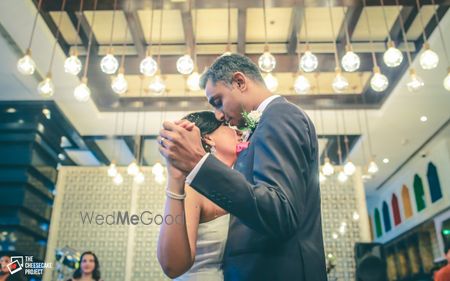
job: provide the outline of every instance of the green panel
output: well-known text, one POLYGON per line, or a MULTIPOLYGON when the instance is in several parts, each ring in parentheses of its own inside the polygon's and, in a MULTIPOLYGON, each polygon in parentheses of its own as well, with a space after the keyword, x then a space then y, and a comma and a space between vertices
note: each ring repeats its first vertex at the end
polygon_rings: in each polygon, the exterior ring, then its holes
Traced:
POLYGON ((414 177, 414 183, 413 181, 414 190, 416 205, 418 212, 426 208, 425 196, 424 191, 422 179, 416 174, 414 177))

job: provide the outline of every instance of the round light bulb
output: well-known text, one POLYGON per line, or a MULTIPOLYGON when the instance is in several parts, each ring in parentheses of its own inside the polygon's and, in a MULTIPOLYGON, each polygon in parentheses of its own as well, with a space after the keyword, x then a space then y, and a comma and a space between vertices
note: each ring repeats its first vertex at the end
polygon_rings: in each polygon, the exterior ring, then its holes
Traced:
POLYGON ((383 56, 383 60, 385 64, 389 67, 396 67, 400 65, 402 63, 403 59, 403 55, 401 51, 394 46, 390 46, 384 53, 383 56))
POLYGON ((370 81, 371 88, 375 91, 378 92, 382 92, 387 89, 387 88, 389 84, 388 78, 386 76, 379 72, 375 72, 370 81))
POLYGON ((311 86, 308 79, 303 75, 301 74, 299 75, 298 75, 295 81, 294 88, 296 93, 299 94, 305 94, 309 91, 311 86))
POLYGON ((177 61, 176 65, 178 72, 184 75, 187 75, 191 73, 194 69, 194 63, 190 55, 182 55, 177 61))
POLYGON ((152 168, 152 174, 155 176, 162 176, 164 172, 164 167, 158 162, 154 164, 152 168))
POLYGON ((136 184, 140 184, 144 183, 145 179, 145 175, 140 171, 134 176, 134 181, 136 184))
POLYGON ((82 64, 77 55, 71 55, 70 57, 66 58, 66 59, 64 63, 64 68, 65 72, 74 75, 78 75, 82 68, 82 64))
POLYGON ((267 72, 267 73, 272 71, 275 68, 276 64, 276 60, 275 58, 270 52, 266 51, 259 57, 258 62, 259 67, 262 71, 267 72))
POLYGON ((348 161, 344 166, 344 173, 349 176, 351 176, 355 173, 356 169, 355 165, 350 161, 348 161))
POLYGON ((347 181, 348 177, 342 170, 340 173, 339 171, 338 177, 338 181, 341 183, 343 183, 347 181))
POLYGON ((106 73, 107 74, 115 74, 119 67, 119 63, 115 56, 112 54, 107 54, 107 55, 103 57, 100 64, 102 72, 106 73))
POLYGON ((307 72, 311 72, 315 70, 318 66, 318 60, 317 58, 311 51, 307 50, 301 57, 299 63, 300 68, 304 71, 307 72))
POLYGON ((360 59, 358 55, 352 51, 347 51, 345 55, 342 57, 342 61, 341 61, 343 69, 348 72, 353 72, 360 68, 360 59))
POLYGON ((349 83, 347 79, 342 75, 340 71, 338 71, 337 70, 336 75, 332 83, 332 87, 335 92, 338 93, 342 93, 346 91, 349 85, 349 83))
POLYGON ((77 101, 81 102, 85 102, 89 100, 91 93, 90 89, 89 88, 85 82, 83 80, 74 90, 74 96, 77 101))
POLYGON ((148 76, 153 76, 156 72, 158 68, 157 62, 150 56, 148 56, 142 60, 140 64, 140 71, 143 75, 148 76))
POLYGON ((326 178, 322 172, 319 172, 319 182, 322 183, 326 181, 326 178))
POLYGON ((189 76, 187 80, 187 84, 188 88, 192 91, 199 91, 200 89, 200 76, 198 72, 196 71, 189 75, 189 76))
POLYGON ((270 73, 269 73, 264 76, 264 80, 266 87, 270 90, 268 91, 275 92, 277 90, 278 86, 278 81, 276 77, 275 77, 270 73))
POLYGON ((325 158, 323 167, 322 168, 322 172, 325 176, 329 176, 333 174, 334 172, 334 168, 330 161, 329 157, 325 158))
POLYGON ((339 237, 337 233, 332 233, 332 238, 336 240, 337 238, 338 240, 338 236, 339 237))
POLYGON ((136 162, 134 161, 130 163, 127 168, 127 173, 130 175, 134 176, 138 174, 139 172, 139 168, 136 162))
POLYGON ((111 163, 108 168, 107 172, 109 177, 115 177, 117 174, 118 173, 115 163, 111 163))
POLYGON ((352 217, 354 221, 358 221, 360 218, 360 216, 358 212, 354 211, 352 217))
POLYGON ((374 161, 371 161, 368 166, 368 171, 370 174, 374 174, 378 172, 379 169, 377 165, 374 161))
POLYGON ((436 68, 439 62, 439 58, 438 56, 435 52, 428 48, 420 55, 420 57, 419 61, 422 68, 422 69, 426 70, 430 70, 436 68))
POLYGON ((17 61, 17 68, 20 73, 24 75, 31 75, 34 73, 36 66, 34 61, 31 56, 32 55, 27 54, 17 61))
POLYGON ((424 82, 415 72, 411 72, 409 82, 407 82, 407 87, 410 92, 415 92, 419 90, 424 86, 424 82))
POLYGON ((121 185, 123 182, 123 178, 121 174, 118 173, 114 176, 113 181, 115 185, 121 185))
POLYGON ((450 71, 445 78, 443 82, 444 88, 448 91, 450 91, 450 71))
POLYGON ((162 95, 164 92, 166 88, 166 86, 164 82, 159 75, 156 75, 152 81, 149 85, 149 89, 153 94, 158 95, 162 95))
POLYGON ((120 94, 124 94, 128 89, 128 83, 123 73, 119 73, 113 80, 111 86, 112 89, 115 93, 120 94))
POLYGON ((165 180, 165 179, 164 175, 157 175, 159 176, 155 176, 155 181, 159 184, 163 184, 165 180))
POLYGON ((38 84, 38 89, 37 87, 38 92, 42 97, 47 98, 53 96, 54 92, 54 85, 50 77, 46 77, 45 79, 38 84))

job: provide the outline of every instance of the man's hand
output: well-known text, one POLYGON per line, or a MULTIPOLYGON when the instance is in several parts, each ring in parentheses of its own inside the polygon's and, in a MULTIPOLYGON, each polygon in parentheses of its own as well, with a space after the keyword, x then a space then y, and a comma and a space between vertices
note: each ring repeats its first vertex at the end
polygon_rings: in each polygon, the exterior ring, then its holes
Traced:
POLYGON ((175 123, 167 121, 163 122, 163 128, 160 132, 160 136, 158 137, 159 149, 162 156, 165 157, 168 162, 176 168, 188 175, 191 171, 206 153, 201 144, 201 136, 199 128, 189 121, 183 120, 175 123))

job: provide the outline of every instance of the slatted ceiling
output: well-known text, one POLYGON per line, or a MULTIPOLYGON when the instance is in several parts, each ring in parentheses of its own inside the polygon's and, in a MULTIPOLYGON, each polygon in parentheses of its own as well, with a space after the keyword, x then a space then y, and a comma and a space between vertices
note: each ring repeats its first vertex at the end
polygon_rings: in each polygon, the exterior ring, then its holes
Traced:
MULTIPOLYGON (((84 11, 84 14, 89 24, 93 30, 95 38, 100 45, 108 45, 110 42, 110 36, 111 32, 113 15, 113 11, 95 11, 95 22, 93 27, 92 24, 92 19, 93 11, 84 11)), ((114 24, 114 29, 113 36, 112 40, 113 44, 132 44, 133 40, 129 29, 127 35, 125 39, 126 28, 128 28, 125 16, 123 11, 116 11, 115 15, 114 24)))
MULTIPOLYGON (((331 41, 332 35, 332 31, 330 23, 329 8, 327 7, 310 7, 305 9, 304 17, 305 17, 308 30, 308 40, 311 42, 322 42, 331 41)), ((335 31, 336 36, 337 36, 344 19, 344 12, 347 8, 346 7, 344 11, 341 7, 332 7, 333 22, 333 26, 335 31)), ((300 40, 305 41, 306 37, 304 21, 303 19, 300 24, 301 25, 300 36, 300 40)))
MULTIPOLYGON (((200 9, 197 11, 198 17, 198 21, 196 24, 195 10, 192 11, 192 18, 193 28, 197 43, 227 43, 228 35, 228 9, 200 9), (197 34, 195 34, 195 23, 197 26, 197 34)), ((238 9, 230 9, 230 38, 231 42, 237 42, 237 35, 238 9)))
MULTIPOLYGON (((377 41, 384 41, 388 36, 385 23, 384 18, 382 7, 374 6, 364 8, 367 10, 372 37, 371 35, 372 40, 377 41)), ((354 41, 369 41, 369 36, 365 10, 363 10, 359 18, 352 37, 351 39, 354 41)), ((397 19, 399 11, 397 6, 384 6, 387 22, 390 31, 393 25, 397 19)))
POLYGON ((82 43, 76 31, 76 26, 73 25, 67 13, 65 12, 50 12, 50 15, 56 25, 59 21, 59 17, 62 13, 62 17, 60 29, 61 34, 66 42, 70 45, 80 44, 82 43))
MULTIPOLYGON (((170 9, 172 10, 165 9, 163 16, 162 33, 161 40, 163 44, 179 44, 185 42, 185 38, 181 12, 179 9, 170 9)), ((149 43, 150 41, 149 35, 150 31, 151 10, 139 10, 138 15, 139 21, 143 30, 146 42, 149 43)), ((153 14, 153 18, 152 33, 153 44, 157 44, 159 39, 160 22, 161 10, 154 10, 153 14)))
MULTIPOLYGON (((419 13, 414 20, 411 26, 407 32, 407 39, 410 40, 417 40, 422 34, 422 26, 420 20, 419 13)), ((421 13, 424 25, 426 27, 430 20, 435 20, 434 17, 434 10, 438 8, 437 6, 430 5, 426 5, 422 7, 421 8, 420 13, 421 13)))
MULTIPOLYGON (((292 12, 292 8, 268 8, 266 12, 267 20, 267 33, 269 42, 287 42, 290 36, 289 32, 289 28, 291 20, 292 12)), ((247 11, 246 34, 246 42, 264 42, 265 40, 263 8, 248 8, 247 11)))

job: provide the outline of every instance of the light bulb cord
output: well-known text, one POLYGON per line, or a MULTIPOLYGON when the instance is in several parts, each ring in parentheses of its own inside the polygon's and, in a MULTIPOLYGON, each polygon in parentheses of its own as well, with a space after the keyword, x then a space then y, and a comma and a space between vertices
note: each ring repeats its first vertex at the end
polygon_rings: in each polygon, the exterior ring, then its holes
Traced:
POLYGON ((115 18, 117 7, 117 0, 114 0, 113 12, 112 19, 110 35, 109 46, 109 52, 112 52, 112 48, 113 36, 114 32, 115 18))
POLYGON ((32 30, 30 38, 28 45, 28 50, 31 49, 32 42, 34 37, 35 29, 36 29, 37 21, 41 8, 43 0, 39 0, 36 13, 34 19, 33 23, 32 30))
POLYGON ((395 1, 398 11, 399 17, 401 30, 402 32, 403 41, 405 45, 408 61, 409 67, 412 67, 412 60, 409 47, 407 40, 405 28, 404 24, 404 20, 402 15, 400 7, 399 2, 400 1, 396 0, 395 1))
POLYGON ((148 51, 147 53, 150 57, 151 53, 152 41, 153 32, 153 28, 154 10, 154 4, 152 0, 151 13, 150 19, 149 32, 149 38, 148 51))
MULTIPOLYGON (((120 66, 123 71, 124 71, 125 55, 126 49, 125 51, 126 45, 126 43, 128 35, 128 27, 129 26, 125 25, 124 40, 122 46, 123 50, 122 51, 121 61, 120 66)), ((126 12, 128 13, 130 12, 131 4, 132 0, 128 0, 127 7, 127 8, 126 12)))
POLYGON ((370 25, 369 18, 366 6, 366 0, 363 0, 363 6, 364 14, 368 30, 369 40, 370 47, 371 51, 372 59, 374 68, 378 68, 377 60, 375 54, 373 43, 371 26, 370 25))
POLYGON ((335 59, 336 69, 340 68, 339 63, 338 53, 337 48, 337 44, 335 39, 336 37, 335 31, 333 23, 332 6, 331 0, 329 0, 328 3, 328 8, 330 20, 330 24, 332 33, 332 42, 334 50, 334 55, 335 59))
POLYGON ((267 22, 267 17, 266 4, 266 0, 262 0, 263 8, 263 12, 264 28, 265 44, 265 49, 268 49, 268 39, 267 22))
POLYGON ((420 6, 419 0, 416 0, 416 4, 418 12, 419 21, 421 25, 423 33, 422 31, 422 35, 423 41, 425 43, 428 41, 425 29, 424 20, 423 22, 423 17, 421 9, 421 4, 420 6))
POLYGON ((348 10, 346 11, 344 6, 342 6, 343 13, 344 17, 343 26, 345 32, 346 44, 348 46, 351 48, 351 44, 350 39, 348 28, 347 16, 348 10))
POLYGON ((163 23, 164 5, 164 0, 161 0, 161 9, 159 34, 158 51, 158 53, 157 62, 161 69, 160 59, 161 57, 161 53, 162 37, 162 27, 163 23))
MULTIPOLYGON (((88 68, 89 64, 91 48, 92 47, 93 35, 93 28, 90 29, 89 38, 87 52, 86 58, 84 71, 83 76, 83 78, 87 79, 88 68)), ((95 18, 98 0, 94 0, 94 9, 92 15, 91 21, 91 25, 94 26, 95 22, 95 18)))
MULTIPOLYGON (((84 4, 84 0, 81 0, 80 2, 79 15, 77 24, 76 33, 77 34, 79 34, 81 26, 82 17, 82 13, 84 4)), ((78 51, 78 43, 76 40, 74 47, 75 52, 77 53, 78 51)))
POLYGON ((435 19, 436 23, 440 36, 441 41, 444 51, 444 53, 446 60, 448 68, 450 69, 450 58, 448 53, 447 48, 442 30, 440 23, 440 21, 436 10, 434 7, 436 6, 435 1, 436 0, 431 0, 433 6, 434 14, 435 19))
POLYGON ((388 38, 388 42, 392 42, 392 40, 389 27, 388 24, 387 17, 385 9, 384 0, 380 0, 380 2, 382 10, 384 21, 384 26, 385 24, 386 31, 388 38))
POLYGON ((57 28, 55 39, 52 49, 50 62, 49 64, 48 73, 51 73, 51 70, 53 63, 56 50, 56 46, 59 39, 60 33, 60 28, 62 20, 62 15, 64 11, 66 3, 66 0, 63 0, 61 7, 61 12, 58 19, 57 28))

